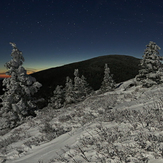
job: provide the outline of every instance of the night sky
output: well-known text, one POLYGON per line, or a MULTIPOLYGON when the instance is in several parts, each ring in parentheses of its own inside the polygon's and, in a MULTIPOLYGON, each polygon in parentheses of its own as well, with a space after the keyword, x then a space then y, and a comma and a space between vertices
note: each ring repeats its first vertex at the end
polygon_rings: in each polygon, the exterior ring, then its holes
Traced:
MULTIPOLYGON (((4 67, 5 63, 11 60, 11 55, 12 48, 9 42, 14 42, 23 53, 25 60, 23 67, 30 72, 33 72, 48 68, 59 66, 65 64, 79 61, 89 59, 94 57, 112 54, 130 55, 138 58, 142 57, 145 48, 149 41, 153 41, 163 48, 163 1, 157 0, 1 0, 0 5, 0 75, 7 71, 4 67)), ((159 54, 163 54, 161 50, 159 54)))

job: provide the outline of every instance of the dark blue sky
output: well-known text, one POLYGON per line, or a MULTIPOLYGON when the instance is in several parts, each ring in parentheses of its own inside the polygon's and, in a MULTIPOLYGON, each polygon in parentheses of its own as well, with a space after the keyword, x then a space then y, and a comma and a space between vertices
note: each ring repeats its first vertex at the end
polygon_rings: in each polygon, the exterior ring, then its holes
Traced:
POLYGON ((143 54, 146 45, 149 41, 153 41, 163 48, 163 1, 157 0, 1 0, 0 5, 0 71, 1 73, 6 71, 3 65, 11 59, 10 55, 12 48, 9 44, 9 42, 15 42, 17 46, 23 53, 25 61, 23 66, 28 70, 35 71, 61 65, 72 62, 79 61, 102 55, 115 54, 129 55, 141 58, 143 54))

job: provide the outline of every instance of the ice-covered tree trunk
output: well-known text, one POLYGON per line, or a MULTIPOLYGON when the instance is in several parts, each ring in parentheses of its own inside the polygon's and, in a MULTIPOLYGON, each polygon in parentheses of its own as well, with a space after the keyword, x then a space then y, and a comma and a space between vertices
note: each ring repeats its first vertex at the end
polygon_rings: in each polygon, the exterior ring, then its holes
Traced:
POLYGON ((36 81, 36 79, 28 75, 22 65, 24 61, 24 58, 21 51, 15 46, 17 45, 13 43, 9 43, 12 45, 13 49, 11 55, 12 59, 4 65, 9 70, 5 73, 10 76, 9 78, 5 78, 3 81, 3 86, 6 88, 4 89, 5 93, 0 97, 2 100, 2 108, 0 108, 0 117, 2 117, 5 119, 5 123, 0 124, 1 128, 11 127, 9 128, 11 128, 18 124, 22 119, 30 115, 34 115, 34 108, 37 108, 36 107, 32 101, 32 95, 37 92, 41 85, 40 83, 36 81))
POLYGON ((149 87, 153 85, 159 84, 163 82, 162 78, 163 74, 163 66, 161 62, 163 59, 159 54, 158 50, 162 49, 154 42, 150 41, 150 42, 147 46, 146 44, 147 49, 146 47, 143 57, 143 58, 140 63, 140 65, 142 68, 143 69, 139 70, 139 74, 135 77, 137 84, 140 84, 146 87, 149 87))
POLYGON ((115 85, 115 83, 112 77, 114 76, 111 74, 110 73, 110 69, 107 64, 105 64, 104 71, 104 76, 101 87, 101 91, 104 92, 110 91, 114 89, 115 85))
POLYGON ((52 96, 49 104, 49 106, 54 108, 57 109, 61 108, 63 106, 64 100, 64 89, 63 91, 62 86, 57 85, 57 86, 53 93, 53 98, 52 96))

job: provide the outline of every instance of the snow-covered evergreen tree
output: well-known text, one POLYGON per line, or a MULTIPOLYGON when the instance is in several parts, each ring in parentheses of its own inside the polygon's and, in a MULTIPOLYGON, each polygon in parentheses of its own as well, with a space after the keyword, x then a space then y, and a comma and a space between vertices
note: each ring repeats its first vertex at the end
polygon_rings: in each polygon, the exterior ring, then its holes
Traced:
POLYGON ((114 76, 111 74, 110 73, 110 69, 107 64, 105 64, 104 71, 104 76, 101 87, 101 91, 104 92, 110 91, 114 89, 115 85, 115 83, 112 77, 114 76))
POLYGON ((161 62, 163 59, 159 54, 159 50, 162 49, 154 42, 150 41, 148 45, 145 46, 147 47, 144 52, 143 58, 140 63, 140 64, 142 68, 143 69, 139 70, 139 74, 135 77, 137 83, 140 84, 141 84, 146 87, 149 87, 153 85, 159 84, 163 82, 161 78, 162 76, 162 70, 163 66, 161 62))
POLYGON ((77 99, 76 100, 80 101, 92 92, 92 89, 87 82, 85 77, 82 75, 81 79, 79 76, 79 71, 80 70, 76 69, 74 71, 74 77, 75 75, 74 80, 74 89, 76 96, 77 99))
POLYGON ((82 82, 81 84, 81 78, 79 77, 79 73, 78 69, 75 69, 74 72, 74 77, 75 75, 74 80, 74 88, 75 96, 76 100, 80 101, 80 99, 83 95, 81 94, 83 94, 82 85, 81 86, 82 82))
POLYGON ((0 108, 0 117, 6 118, 6 122, 4 124, 0 124, 1 128, 9 127, 11 128, 18 124, 23 118, 30 115, 34 115, 34 108, 36 107, 33 102, 32 99, 31 95, 32 95, 37 92, 41 85, 40 83, 36 81, 36 79, 27 74, 26 71, 22 65, 24 61, 24 58, 21 51, 17 48, 15 43, 9 43, 12 45, 13 49, 11 55, 12 59, 4 65, 9 70, 5 73, 11 77, 3 79, 3 84, 5 93, 1 96, 0 97, 2 101, 2 108, 0 108))
POLYGON ((83 91, 83 95, 86 97, 92 93, 93 91, 92 87, 88 84, 84 75, 82 75, 81 78, 81 86, 83 91))
POLYGON ((59 86, 58 84, 53 93, 53 97, 51 97, 50 101, 49 106, 54 108, 57 109, 61 108, 63 106, 64 100, 64 91, 62 87, 64 86, 59 86))
POLYGON ((71 80, 69 76, 66 78, 65 91, 65 100, 64 105, 68 104, 75 103, 75 98, 74 87, 72 82, 72 78, 71 80))
POLYGON ((79 76, 79 72, 78 69, 75 69, 74 72, 74 77, 75 75, 74 80, 74 90, 77 92, 75 93, 79 93, 81 91, 80 88, 81 80, 79 76))

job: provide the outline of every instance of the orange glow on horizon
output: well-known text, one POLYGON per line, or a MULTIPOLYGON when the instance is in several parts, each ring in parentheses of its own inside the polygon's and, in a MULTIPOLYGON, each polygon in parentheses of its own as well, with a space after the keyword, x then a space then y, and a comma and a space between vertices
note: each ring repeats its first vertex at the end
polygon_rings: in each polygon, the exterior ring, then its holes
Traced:
POLYGON ((9 78, 10 76, 9 75, 1 74, 0 73, 0 78, 9 78))
POLYGON ((33 71, 27 71, 28 76, 29 75, 33 73, 33 71))
MULTIPOLYGON (((8 75, 2 73, 1 75, 0 73, 0 78, 8 78, 12 76, 8 75)), ((33 72, 30 71, 29 73, 27 70, 27 75, 29 75, 33 73, 33 72)))
MULTIPOLYGON (((38 69, 28 68, 26 71, 27 75, 29 75, 42 70, 43 69, 38 69)), ((6 74, 5 70, 1 70, 0 74, 0 78, 7 78, 12 77, 10 75, 6 75, 6 74)))

